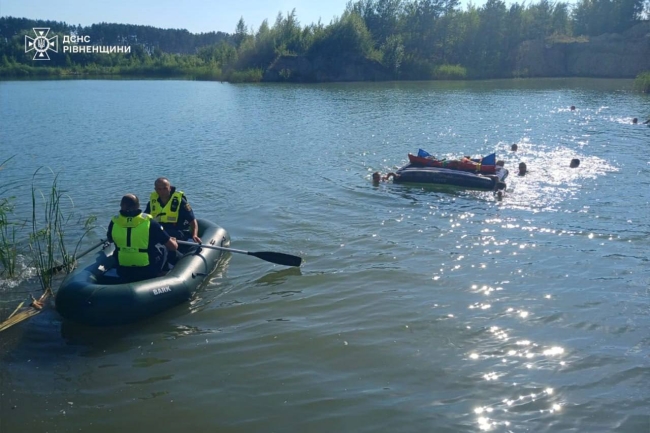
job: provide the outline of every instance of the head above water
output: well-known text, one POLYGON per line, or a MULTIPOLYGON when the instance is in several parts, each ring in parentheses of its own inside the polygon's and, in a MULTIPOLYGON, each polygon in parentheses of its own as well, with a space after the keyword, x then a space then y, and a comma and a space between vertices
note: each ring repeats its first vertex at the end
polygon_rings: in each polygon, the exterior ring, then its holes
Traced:
POLYGON ((575 168, 579 166, 580 164, 580 160, 576 158, 575 158, 571 160, 570 165, 571 168, 575 168))
POLYGON ((379 182, 381 180, 381 176, 379 172, 375 172, 372 174, 372 178, 373 182, 379 182))
POLYGON ((522 163, 519 163, 519 175, 523 175, 527 173, 527 167, 525 163, 524 162, 520 162, 522 163))
POLYGON ((517 151, 518 149, 518 145, 516 144, 512 144, 511 149, 513 151, 517 151))
POLYGON ((636 117, 632 119, 632 123, 635 124, 639 123, 638 122, 638 117, 637 119, 636 117))
POLYGON ((570 108, 571 111, 575 111, 576 107, 572 105, 570 108))

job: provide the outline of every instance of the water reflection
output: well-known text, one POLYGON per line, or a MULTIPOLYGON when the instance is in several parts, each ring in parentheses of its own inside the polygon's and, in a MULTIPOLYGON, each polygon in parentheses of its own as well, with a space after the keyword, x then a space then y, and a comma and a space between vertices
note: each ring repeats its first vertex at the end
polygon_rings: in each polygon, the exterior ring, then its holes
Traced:
MULTIPOLYGON (((80 210, 107 221, 114 209, 102 209, 106 196, 119 196, 124 184, 105 181, 116 177, 115 168, 135 174, 128 184, 137 191, 149 191, 160 170, 190 186, 192 207, 229 229, 237 247, 272 246, 282 251, 290 244, 310 259, 302 270, 279 270, 260 260, 236 255, 236 265, 217 273, 191 302, 134 327, 82 330, 62 325, 45 312, 4 339, 14 339, 0 369, 8 404, 26 408, 0 414, 10 431, 42 431, 42 407, 51 414, 67 409, 66 424, 50 424, 55 430, 82 430, 111 408, 110 429, 117 431, 142 420, 141 402, 153 406, 180 400, 198 432, 214 429, 214 420, 249 431, 334 431, 342 425, 361 431, 602 431, 608 427, 622 431, 647 431, 646 359, 648 312, 646 298, 648 204, 636 198, 648 184, 647 129, 621 123, 633 108, 639 112, 644 102, 638 95, 561 89, 520 90, 539 85, 538 81, 493 83, 457 83, 453 94, 438 82, 290 87, 291 99, 282 93, 289 87, 181 83, 128 85, 134 96, 105 92, 100 99, 54 82, 56 98, 44 101, 42 92, 9 92, 6 143, 10 151, 27 147, 29 155, 13 173, 31 173, 30 165, 44 161, 67 169, 80 210), (444 192, 386 184, 373 189, 368 176, 373 170, 393 171, 419 146, 445 156, 497 152, 511 169, 526 161, 530 175, 508 178, 508 190, 500 203, 490 193, 444 192), (25 99, 56 107, 58 117, 76 119, 81 111, 99 121, 56 134, 50 127, 26 128, 25 99), (121 128, 90 131, 115 113, 99 101, 108 98, 128 115, 121 128), (189 172, 172 156, 181 149, 201 153, 189 172), (145 165, 127 155, 143 143, 156 148, 145 165), (577 170, 567 167, 573 157, 583 161, 577 170), (128 165, 109 166, 104 161, 121 159, 128 165), (142 98, 157 104, 142 111, 142 98)), ((150 428, 166 430, 175 413, 161 409, 150 428)), ((105 87, 100 81, 73 83, 87 90, 105 87)))
MULTIPOLYGON (((506 394, 495 402, 489 402, 474 409, 478 428, 482 431, 489 431, 501 427, 513 427, 521 421, 521 415, 528 415, 532 412, 556 416, 565 402, 561 402, 551 386, 540 389, 536 386, 527 385, 524 381, 528 375, 525 371, 553 368, 553 362, 560 366, 566 365, 562 357, 565 352, 565 348, 558 346, 542 347, 529 339, 520 339, 513 341, 510 330, 494 325, 489 327, 488 332, 496 340, 497 344, 484 352, 473 351, 467 355, 468 362, 494 361, 493 367, 481 374, 481 379, 487 382, 501 383, 501 393, 506 394), (514 382, 511 378, 516 378, 514 382)), ((518 311, 518 316, 524 318, 528 316, 527 311, 518 311)))
POLYGON ((497 403, 490 405, 481 406, 474 409, 474 413, 477 417, 476 420, 479 430, 484 431, 491 431, 501 426, 510 427, 515 423, 514 418, 518 418, 518 415, 533 412, 539 414, 552 414, 557 416, 563 406, 553 398, 554 392, 553 388, 547 388, 537 392, 531 392, 527 394, 519 395, 512 398, 507 398, 497 403))

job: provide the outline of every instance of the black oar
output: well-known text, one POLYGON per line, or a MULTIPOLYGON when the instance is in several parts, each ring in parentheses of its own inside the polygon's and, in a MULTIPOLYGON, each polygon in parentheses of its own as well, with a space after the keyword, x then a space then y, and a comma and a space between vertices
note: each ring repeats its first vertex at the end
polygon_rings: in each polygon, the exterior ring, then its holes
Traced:
MULTIPOLYGON (((77 256, 75 256, 73 262, 84 256, 88 254, 106 242, 105 240, 100 240, 100 242, 77 256)), ((48 270, 47 273, 54 274, 59 272, 65 268, 67 266, 71 264, 69 263, 64 263, 64 264, 54 267, 48 270)))
POLYGON ((292 266, 297 267, 301 266, 302 258, 298 256, 275 252, 252 252, 224 247, 201 244, 197 244, 192 242, 176 240, 179 245, 198 246, 204 248, 219 250, 235 253, 250 255, 269 262, 287 266, 292 266))

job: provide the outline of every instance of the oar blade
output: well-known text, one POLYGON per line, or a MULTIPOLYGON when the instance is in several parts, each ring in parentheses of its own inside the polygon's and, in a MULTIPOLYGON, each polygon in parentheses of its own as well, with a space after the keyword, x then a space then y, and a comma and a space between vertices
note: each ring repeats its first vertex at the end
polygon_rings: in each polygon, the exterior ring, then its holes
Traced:
MULTIPOLYGON (((262 252, 252 252, 224 247, 201 244, 198 246, 205 248, 244 254, 256 257, 269 262, 287 266, 300 267, 302 263, 302 258, 298 256, 283 253, 266 251, 262 252)), ((197 244, 190 242, 177 240, 177 243, 181 245, 191 245, 196 246, 197 244)))
POLYGON ((283 253, 275 252, 248 252, 248 254, 269 262, 287 266, 300 267, 302 263, 302 258, 298 256, 283 253))

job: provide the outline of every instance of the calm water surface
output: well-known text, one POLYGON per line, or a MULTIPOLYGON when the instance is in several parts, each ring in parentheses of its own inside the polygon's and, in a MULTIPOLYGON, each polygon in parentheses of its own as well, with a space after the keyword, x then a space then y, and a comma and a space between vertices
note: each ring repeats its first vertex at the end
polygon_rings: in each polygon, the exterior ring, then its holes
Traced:
MULTIPOLYGON (((138 325, 102 330, 66 323, 51 309, 0 336, 0 432, 226 431, 231 432, 650 432, 650 128, 631 121, 650 117, 650 98, 631 91, 632 81, 540 80, 457 83, 407 83, 300 85, 241 85, 184 81, 48 81, 0 83, 0 160, 16 155, 0 173, 2 185, 12 185, 18 215, 29 215, 32 176, 39 167, 51 168, 75 204, 65 208, 80 218, 95 214, 104 228, 126 191, 147 197, 157 176, 166 176, 187 193, 197 214, 217 222, 230 232, 234 249, 279 251, 304 256, 303 268, 288 269, 244 255, 230 255, 193 301, 138 325), (420 147, 439 157, 477 156, 495 151, 512 171, 502 202, 488 193, 432 190, 370 181, 371 172, 396 170, 420 147), (519 161, 526 161, 530 172, 525 178, 514 175, 519 161), (579 169, 567 168, 572 157, 582 160, 579 169)), ((33 280, 0 281, 1 309, 6 312, 38 288, 33 280)), ((52 182, 45 168, 33 179, 38 188, 52 182)), ((90 246, 104 235, 99 227, 83 245, 90 246)))

